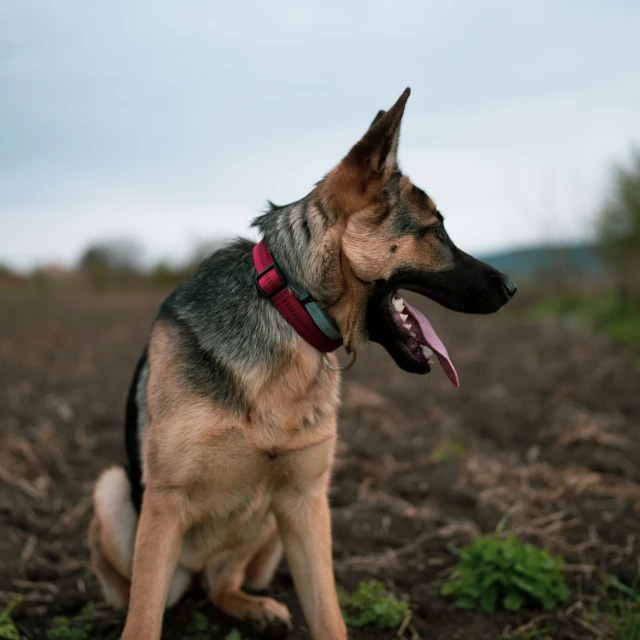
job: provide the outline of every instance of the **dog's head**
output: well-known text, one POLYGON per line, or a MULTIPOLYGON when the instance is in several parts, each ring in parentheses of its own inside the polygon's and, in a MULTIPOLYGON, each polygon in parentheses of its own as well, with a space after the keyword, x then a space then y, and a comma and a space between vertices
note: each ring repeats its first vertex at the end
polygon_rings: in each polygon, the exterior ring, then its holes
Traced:
POLYGON ((412 290, 456 311, 475 314, 493 313, 509 302, 516 290, 516 284, 505 275, 458 249, 445 230, 443 217, 430 197, 400 172, 397 159, 400 123, 411 90, 407 89, 389 111, 380 111, 362 138, 335 169, 319 184, 318 195, 323 203, 334 211, 339 222, 340 262, 343 295, 328 310, 340 325, 347 348, 356 348, 368 340, 381 343, 403 370, 416 373, 429 373, 435 354, 450 378, 457 386, 457 377, 444 346, 425 317, 400 297, 398 289, 412 290))

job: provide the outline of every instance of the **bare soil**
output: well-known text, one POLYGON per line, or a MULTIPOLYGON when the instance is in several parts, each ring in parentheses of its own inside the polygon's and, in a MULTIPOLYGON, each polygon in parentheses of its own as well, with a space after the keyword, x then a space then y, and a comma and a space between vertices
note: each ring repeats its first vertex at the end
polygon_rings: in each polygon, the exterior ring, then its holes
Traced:
MULTIPOLYGON (((401 372, 382 349, 374 345, 345 376, 339 450, 332 486, 335 567, 338 584, 353 590, 361 580, 378 580, 411 603, 412 616, 401 637, 437 640, 517 638, 534 629, 548 629, 540 637, 558 639, 615 638, 607 620, 601 571, 632 585, 638 574, 640 507, 640 378, 638 356, 598 335, 561 323, 537 325, 520 312, 525 295, 509 309, 493 317, 461 316, 420 301, 451 352, 462 384, 456 391, 440 370, 422 378, 401 372), (491 615, 457 610, 439 591, 456 559, 448 549, 495 530, 499 523, 506 534, 514 533, 563 555, 571 599, 559 610, 549 613, 534 610, 491 615)), ((98 585, 90 569, 86 533, 91 513, 91 487, 101 468, 122 462, 124 399, 135 364, 162 296, 158 294, 53 295, 28 296, 3 294, 0 298, 0 608, 19 595, 25 598, 13 617, 25 638, 44 638, 54 615, 74 616, 89 602, 94 602, 92 638, 116 639, 122 628, 123 616, 103 605, 98 585)), ((196 587, 166 616, 164 638, 185 638, 185 626, 199 610, 221 628, 219 639, 235 626, 253 639, 256 635, 216 611, 196 587)), ((309 636, 284 562, 273 584, 273 595, 288 604, 294 616, 294 640, 309 636)), ((396 637, 393 631, 353 629, 352 638, 377 640, 396 637)))

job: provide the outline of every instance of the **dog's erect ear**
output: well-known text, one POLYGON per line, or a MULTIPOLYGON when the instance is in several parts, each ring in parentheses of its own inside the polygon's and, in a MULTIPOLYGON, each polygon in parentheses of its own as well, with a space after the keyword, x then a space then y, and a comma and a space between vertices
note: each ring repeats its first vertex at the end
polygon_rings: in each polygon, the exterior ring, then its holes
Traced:
POLYGON ((331 174, 331 189, 343 213, 349 214, 364 208, 372 201, 388 177, 397 167, 397 152, 401 121, 407 100, 410 94, 410 88, 407 88, 393 106, 387 111, 380 111, 360 141, 356 143, 347 155, 331 174))
POLYGON ((370 171, 375 174, 381 173, 386 169, 395 169, 397 165, 397 148, 400 130, 400 126, 406 102, 410 94, 410 88, 407 88, 389 111, 381 111, 377 114, 369 128, 363 137, 351 150, 345 159, 348 163, 357 165, 365 172, 370 171))
POLYGON ((378 120, 387 112, 384 110, 380 110, 374 118, 369 127, 369 129, 375 125, 378 120))

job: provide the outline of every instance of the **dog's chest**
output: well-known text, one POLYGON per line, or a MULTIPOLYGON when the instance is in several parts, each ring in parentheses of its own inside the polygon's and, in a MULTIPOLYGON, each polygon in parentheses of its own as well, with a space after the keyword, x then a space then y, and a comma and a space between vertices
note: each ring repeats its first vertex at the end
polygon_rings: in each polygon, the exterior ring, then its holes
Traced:
POLYGON ((306 360, 301 357, 297 358, 301 365, 296 367, 291 366, 285 375, 268 379, 252 396, 243 431, 245 436, 256 449, 272 457, 288 451, 299 451, 325 439, 336 431, 336 418, 339 402, 339 374, 330 371, 322 361, 318 364, 316 355, 306 360))
POLYGON ((210 476, 189 491, 190 509, 198 512, 198 517, 186 536, 181 556, 182 564, 198 571, 222 550, 231 550, 242 546, 258 538, 272 515, 274 503, 281 495, 296 492, 303 493, 328 471, 332 465, 335 446, 335 433, 322 441, 300 450, 266 453, 257 449, 251 450, 244 445, 231 443, 217 461, 217 469, 210 468, 210 476))
POLYGON ((180 496, 185 518, 191 525, 186 537, 182 557, 182 563, 194 569, 221 550, 236 547, 258 536, 278 496, 292 487, 303 493, 328 472, 332 464, 335 444, 339 375, 331 371, 314 355, 304 351, 268 376, 266 372, 254 385, 245 380, 246 411, 233 411, 210 399, 195 395, 186 388, 168 384, 172 380, 162 380, 164 390, 180 388, 181 392, 170 405, 161 402, 167 395, 149 395, 149 415, 166 415, 164 420, 151 423, 145 448, 147 472, 159 486, 173 487, 180 496))
POLYGON ((201 437, 197 447, 187 446, 182 453, 191 459, 189 465, 180 469, 188 474, 180 484, 189 488, 189 501, 206 512, 213 510, 231 520, 259 511, 274 491, 290 482, 297 482, 306 470, 314 474, 325 470, 332 465, 332 456, 318 456, 317 452, 325 442, 335 442, 337 405, 332 401, 317 401, 298 406, 293 402, 281 407, 266 407, 263 412, 256 411, 249 421, 222 427, 219 423, 212 425, 210 437, 201 437))

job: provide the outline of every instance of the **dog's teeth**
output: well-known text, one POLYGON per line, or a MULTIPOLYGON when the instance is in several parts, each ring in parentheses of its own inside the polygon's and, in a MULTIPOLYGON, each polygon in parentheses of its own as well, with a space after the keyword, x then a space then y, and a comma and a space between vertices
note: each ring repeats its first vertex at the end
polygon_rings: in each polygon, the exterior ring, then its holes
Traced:
POLYGON ((407 322, 406 321, 409 315, 400 313, 400 316, 403 321, 403 322, 407 322))
POLYGON ((397 312, 400 312, 404 310, 404 303, 402 299, 400 298, 394 298, 392 302, 394 307, 397 312))
POLYGON ((420 347, 425 358, 429 363, 431 366, 433 363, 433 351, 424 345, 420 347))
POLYGON ((408 323, 404 323, 403 326, 410 331, 411 331, 412 327, 408 323))

